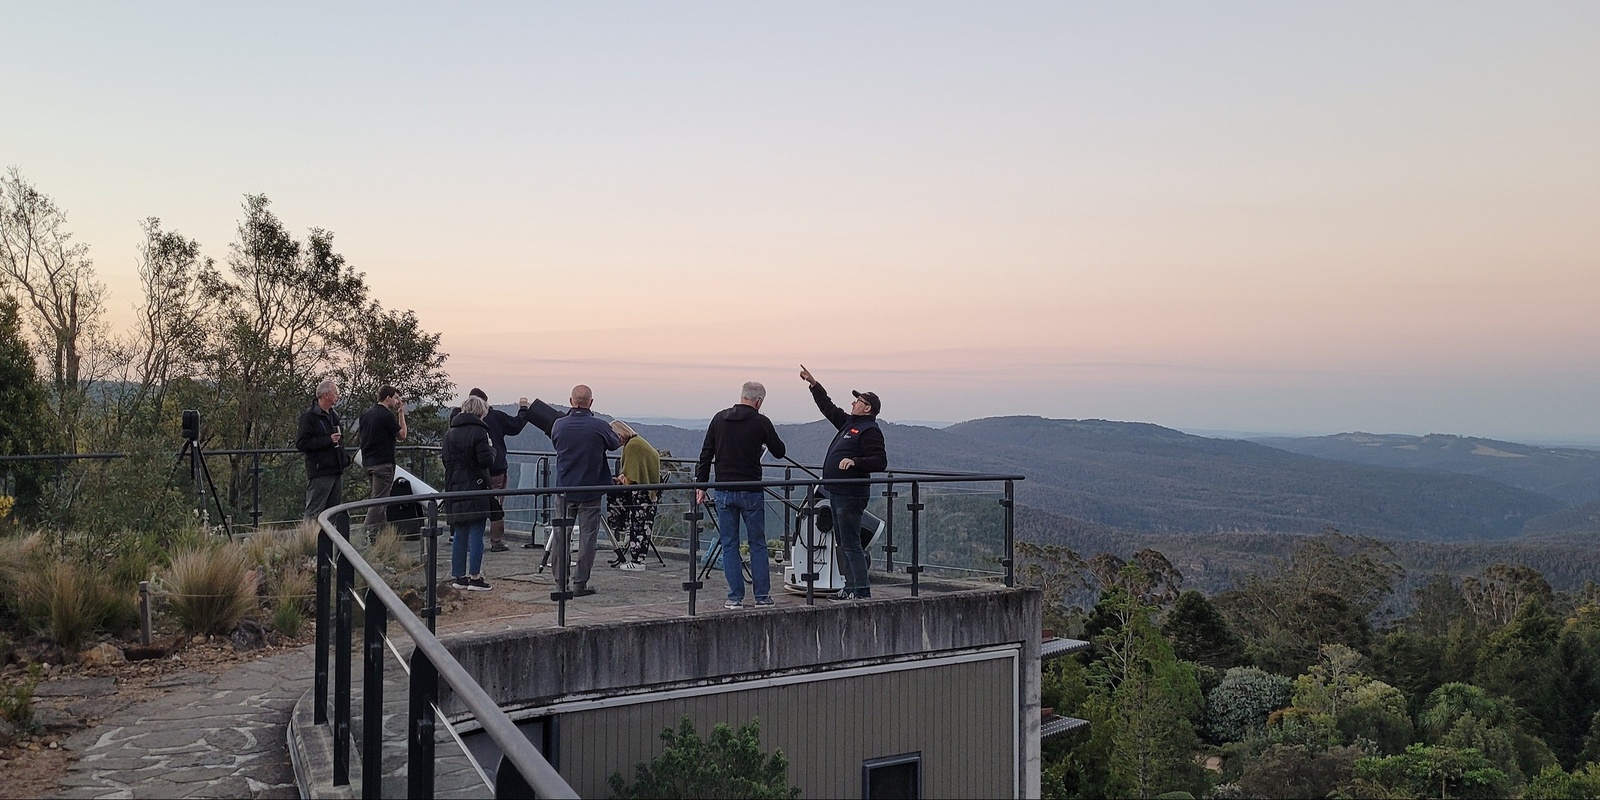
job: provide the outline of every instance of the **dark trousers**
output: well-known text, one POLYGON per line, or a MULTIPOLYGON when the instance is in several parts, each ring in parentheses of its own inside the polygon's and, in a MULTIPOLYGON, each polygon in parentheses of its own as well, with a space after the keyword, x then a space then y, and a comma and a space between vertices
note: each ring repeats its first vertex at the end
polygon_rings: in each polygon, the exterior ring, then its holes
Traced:
POLYGON ((861 537, 861 519, 868 502, 868 497, 834 496, 829 498, 834 518, 834 532, 839 544, 840 571, 845 579, 847 589, 863 596, 870 594, 869 563, 861 537))

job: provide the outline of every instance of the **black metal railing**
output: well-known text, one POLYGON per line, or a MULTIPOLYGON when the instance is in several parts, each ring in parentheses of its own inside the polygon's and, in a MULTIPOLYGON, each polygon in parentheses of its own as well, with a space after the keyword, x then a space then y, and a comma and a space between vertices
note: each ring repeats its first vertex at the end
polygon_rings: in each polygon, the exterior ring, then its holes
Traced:
MULTIPOLYGON (((388 623, 397 621, 414 644, 409 664, 406 740, 407 796, 422 798, 434 797, 435 731, 443 716, 437 704, 441 684, 447 684, 504 755, 491 788, 497 798, 531 790, 541 796, 575 796, 564 780, 436 638, 440 506, 443 501, 479 497, 545 497, 574 489, 607 492, 616 486, 552 488, 545 487, 444 493, 341 504, 320 514, 318 540, 314 704, 314 723, 332 726, 335 785, 350 783, 353 711, 352 670, 354 613, 358 603, 364 610, 360 767, 362 797, 380 797, 382 776, 383 692, 386 647, 400 653, 388 639, 388 623), (425 502, 427 523, 423 532, 425 603, 420 615, 413 613, 352 545, 339 534, 334 519, 342 513, 400 501, 425 502), (358 595, 356 578, 367 584, 358 595)), ((818 489, 846 484, 879 486, 886 503, 884 557, 885 571, 896 571, 892 512, 901 488, 908 488, 910 558, 897 567, 909 576, 910 594, 917 596, 921 587, 925 487, 958 484, 1000 485, 1001 533, 999 572, 1006 586, 1014 586, 1014 485, 1021 475, 940 473, 898 474, 884 478, 828 480, 792 477, 795 468, 815 475, 811 469, 791 463, 782 479, 748 482, 668 483, 627 486, 631 490, 654 491, 712 490, 761 491, 782 505, 785 522, 815 542, 817 503, 794 498, 815 498, 818 489)), ((681 515, 687 526, 688 571, 682 587, 687 596, 687 614, 696 617, 700 579, 699 546, 705 512, 693 505, 681 515)), ((564 568, 576 520, 557 516, 550 521, 555 535, 546 547, 564 568)), ((566 626, 567 603, 574 598, 569 569, 558 569, 551 599, 557 603, 557 625, 566 626)), ((807 564, 795 565, 805 586, 805 602, 814 605, 819 574, 810 546, 805 548, 807 564)))

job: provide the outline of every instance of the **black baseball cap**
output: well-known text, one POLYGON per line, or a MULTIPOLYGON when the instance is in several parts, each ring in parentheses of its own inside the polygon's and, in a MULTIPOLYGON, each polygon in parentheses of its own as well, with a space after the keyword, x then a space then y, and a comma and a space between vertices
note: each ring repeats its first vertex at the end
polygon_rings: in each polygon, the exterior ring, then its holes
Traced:
POLYGON ((878 395, 873 392, 866 392, 852 391, 852 395, 857 398, 864 400, 869 406, 873 415, 878 415, 881 411, 881 401, 878 395))

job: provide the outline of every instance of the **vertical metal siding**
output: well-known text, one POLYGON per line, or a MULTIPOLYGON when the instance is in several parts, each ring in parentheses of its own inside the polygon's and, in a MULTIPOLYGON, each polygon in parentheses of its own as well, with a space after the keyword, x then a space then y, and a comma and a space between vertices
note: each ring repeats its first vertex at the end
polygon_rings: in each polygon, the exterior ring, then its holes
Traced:
POLYGON ((868 759, 921 751, 923 797, 1007 797, 1014 793, 1017 730, 1014 723, 1013 692, 1015 660, 1002 658, 732 691, 574 712, 561 715, 562 774, 582 796, 610 796, 607 778, 618 771, 631 783, 635 765, 661 753, 660 731, 677 728, 681 716, 689 715, 703 738, 721 721, 735 727, 760 717, 762 746, 769 750, 781 749, 790 761, 789 776, 806 797, 860 798, 862 763, 868 759))

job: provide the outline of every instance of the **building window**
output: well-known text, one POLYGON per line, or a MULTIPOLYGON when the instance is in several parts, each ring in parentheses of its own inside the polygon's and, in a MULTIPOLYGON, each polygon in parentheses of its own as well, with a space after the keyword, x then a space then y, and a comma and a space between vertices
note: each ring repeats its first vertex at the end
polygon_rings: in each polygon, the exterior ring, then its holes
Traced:
POLYGON ((866 760, 863 764, 863 797, 872 800, 914 800, 921 797, 921 756, 919 752, 866 760))

